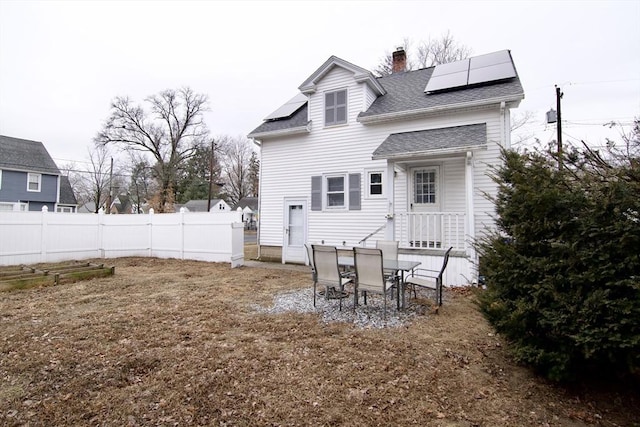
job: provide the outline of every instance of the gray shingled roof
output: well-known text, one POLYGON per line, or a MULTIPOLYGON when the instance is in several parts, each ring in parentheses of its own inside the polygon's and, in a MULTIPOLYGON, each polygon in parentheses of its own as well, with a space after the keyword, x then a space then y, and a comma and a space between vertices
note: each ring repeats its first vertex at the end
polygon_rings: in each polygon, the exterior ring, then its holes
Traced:
MULTIPOLYGON (((198 200, 190 200, 183 205, 185 207, 192 212, 207 212, 208 200, 196 199, 198 200)), ((210 199, 210 206, 212 207, 216 204, 220 202, 221 199, 210 199)))
POLYGON ((468 87, 442 92, 428 94, 424 92, 426 85, 434 70, 434 67, 393 74, 378 79, 388 93, 377 98, 367 111, 360 113, 358 117, 372 117, 372 116, 442 107, 458 104, 497 98, 510 97, 517 98, 523 96, 523 89, 517 77, 506 81, 490 83, 473 87, 468 87))
POLYGON ((429 152, 435 150, 440 150, 465 147, 481 146, 487 143, 486 124, 478 124, 399 133, 390 134, 373 153, 373 159, 383 159, 399 157, 412 156, 429 152))
POLYGON ((254 134, 283 130, 292 129, 299 127, 305 127, 308 123, 308 119, 307 114, 308 106, 306 102, 304 105, 289 117, 282 119, 265 121, 250 133, 249 137, 254 134))
MULTIPOLYGON (((518 77, 513 78, 503 81, 491 82, 480 85, 455 89, 436 93, 425 93, 426 86, 435 68, 432 67, 418 70, 392 74, 388 76, 377 78, 378 83, 386 90, 386 94, 377 97, 368 110, 359 114, 359 118, 364 120, 373 120, 377 116, 392 114, 417 112, 432 109, 438 109, 459 104, 478 102, 491 99, 508 99, 519 100, 524 97, 524 91, 518 77)), ((248 136, 269 132, 282 131, 307 125, 307 104, 289 118, 265 122, 252 131, 248 136)))
POLYGON ((66 176, 60 176, 60 198, 59 203, 67 205, 77 205, 77 200, 74 193, 68 177, 66 176))
POLYGON ((59 175, 60 171, 42 143, 40 142, 16 138, 0 135, 0 169, 7 169, 50 174, 55 175, 59 175))

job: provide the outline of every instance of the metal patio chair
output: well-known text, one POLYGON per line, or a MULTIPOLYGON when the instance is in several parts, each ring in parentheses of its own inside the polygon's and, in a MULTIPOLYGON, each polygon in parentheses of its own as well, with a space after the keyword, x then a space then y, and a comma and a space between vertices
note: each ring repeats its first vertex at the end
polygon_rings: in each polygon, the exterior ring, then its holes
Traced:
POLYGON ((438 306, 442 306, 443 275, 448 263, 449 257, 452 247, 451 247, 445 252, 442 267, 438 270, 434 270, 421 268, 417 268, 412 271, 411 275, 405 278, 405 288, 409 288, 409 291, 413 290, 414 294, 414 298, 417 297, 416 287, 424 287, 435 291, 435 301, 438 306))
POLYGON ((384 300, 384 317, 386 320, 387 294, 389 293, 393 294, 394 287, 398 285, 397 276, 390 278, 385 277, 383 266, 383 253, 381 249, 365 248, 354 247, 354 262, 356 274, 356 291, 354 297, 354 310, 357 303, 358 297, 358 293, 362 293, 364 298, 365 306, 368 293, 374 293, 382 295, 384 300))
POLYGON ((325 287, 324 293, 325 299, 339 299, 340 311, 342 307, 342 299, 349 295, 344 290, 345 285, 353 282, 353 278, 344 276, 340 271, 338 260, 338 254, 336 248, 332 246, 322 245, 312 245, 313 253, 313 262, 316 274, 316 279, 314 282, 314 308, 316 303, 316 288, 318 284, 325 287))

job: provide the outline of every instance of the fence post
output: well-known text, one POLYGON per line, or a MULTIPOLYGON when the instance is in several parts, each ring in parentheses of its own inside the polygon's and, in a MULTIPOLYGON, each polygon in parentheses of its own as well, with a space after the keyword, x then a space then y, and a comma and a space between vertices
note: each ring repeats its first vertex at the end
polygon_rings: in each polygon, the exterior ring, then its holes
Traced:
POLYGON ((149 246, 148 256, 151 257, 153 256, 153 229, 152 225, 153 221, 154 210, 155 209, 151 208, 149 209, 148 220, 149 220, 148 224, 149 232, 148 230, 149 236, 148 240, 149 246))
POLYGON ((41 210, 42 214, 41 225, 41 256, 40 262, 47 262, 47 232, 48 226, 47 228, 48 217, 47 219, 48 212, 48 208, 45 204, 41 210))
POLYGON ((186 211, 186 207, 181 207, 179 211, 180 217, 180 234, 181 238, 180 255, 180 259, 184 260, 185 233, 185 229, 184 216, 186 211))
POLYGON ((98 241, 98 257, 105 258, 104 239, 104 226, 103 222, 104 216, 104 209, 100 208, 98 211, 97 223, 98 241))

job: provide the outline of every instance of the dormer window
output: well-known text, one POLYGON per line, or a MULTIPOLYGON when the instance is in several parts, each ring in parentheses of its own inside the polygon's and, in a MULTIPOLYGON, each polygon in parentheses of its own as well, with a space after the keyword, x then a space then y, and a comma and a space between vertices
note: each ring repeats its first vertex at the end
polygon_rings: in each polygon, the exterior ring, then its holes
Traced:
POLYGON ((325 93, 325 126, 330 126, 344 124, 347 122, 347 89, 325 93))

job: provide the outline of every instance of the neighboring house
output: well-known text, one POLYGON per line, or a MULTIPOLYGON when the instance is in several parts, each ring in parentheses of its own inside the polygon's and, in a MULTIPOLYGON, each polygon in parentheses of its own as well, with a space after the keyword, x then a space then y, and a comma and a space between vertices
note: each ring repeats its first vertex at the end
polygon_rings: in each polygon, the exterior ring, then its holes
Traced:
POLYGON ((78 209, 78 203, 70 182, 68 176, 60 176, 60 195, 59 202, 56 208, 56 212, 76 213, 78 209))
POLYGON ((506 50, 434 67, 405 72, 406 53, 400 48, 394 54, 394 74, 375 78, 371 72, 333 55, 299 86, 299 94, 266 118, 264 122, 249 134, 261 147, 259 243, 260 254, 280 255, 283 262, 302 263, 306 261, 304 242, 351 246, 375 246, 375 240, 390 239, 399 241, 401 259, 421 261, 426 268, 440 267, 444 251, 452 245, 453 249, 444 284, 466 284, 476 280, 478 259, 471 242, 493 224, 494 207, 485 194, 496 194, 496 185, 488 175, 490 167, 500 162, 500 147, 510 148, 510 109, 518 106, 524 95, 510 52, 506 50))
POLYGON ((19 211, 40 211, 45 205, 50 212, 75 212, 77 208, 77 202, 67 178, 62 176, 57 166, 41 142, 21 139, 0 135, 0 210, 19 211))
MULTIPOLYGON (((182 206, 186 208, 190 212, 207 212, 207 207, 209 203, 210 206, 210 212, 230 212, 231 210, 230 206, 222 199, 210 199, 210 205, 208 200, 190 200, 182 206)), ((176 211, 178 211, 180 207, 176 206, 176 211)))
POLYGON ((134 213, 134 205, 132 200, 130 196, 126 194, 121 194, 116 196, 111 204, 110 209, 110 214, 130 214, 134 213))
POLYGON ((252 230, 256 228, 256 224, 258 219, 258 197, 244 197, 236 204, 235 210, 241 209, 243 216, 243 221, 248 229, 252 230))

